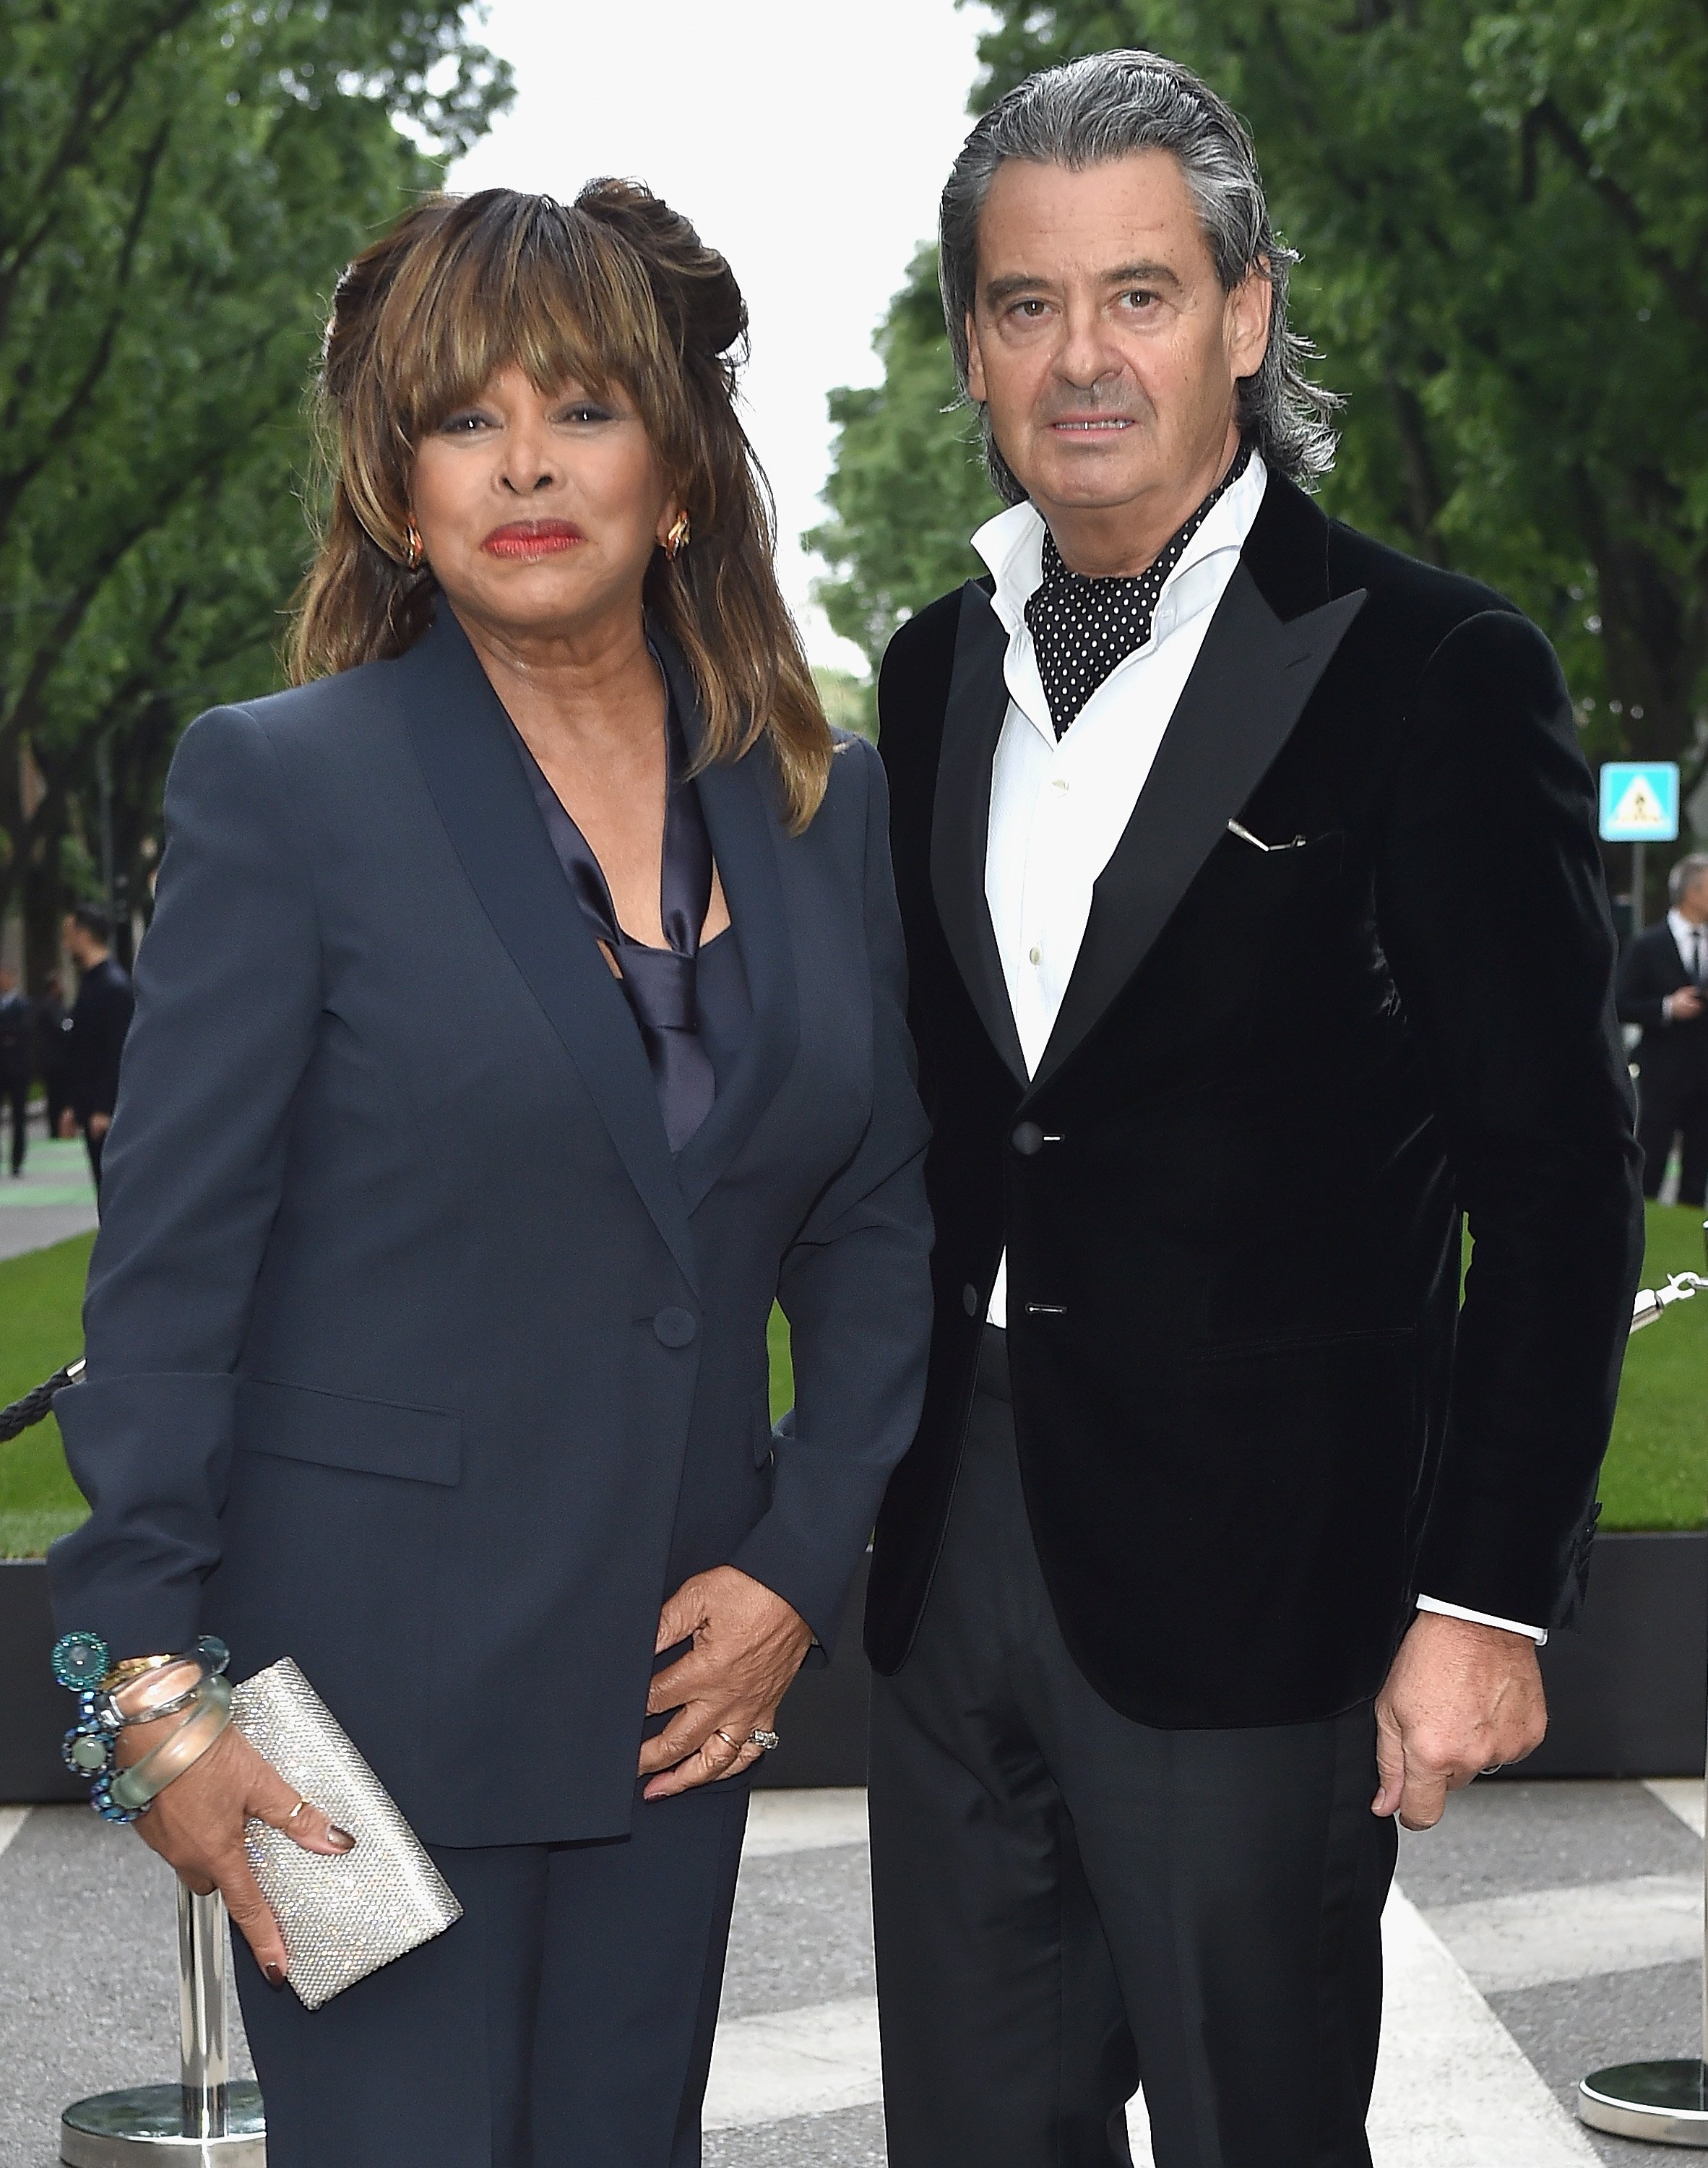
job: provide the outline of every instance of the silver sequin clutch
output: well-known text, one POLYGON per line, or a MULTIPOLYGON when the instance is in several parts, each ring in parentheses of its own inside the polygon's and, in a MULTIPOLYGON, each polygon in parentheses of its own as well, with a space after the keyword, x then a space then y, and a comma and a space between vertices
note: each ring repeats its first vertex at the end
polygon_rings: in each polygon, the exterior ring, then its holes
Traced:
POLYGON ((351 1853, 333 1857, 306 1852, 286 1834, 252 1819, 246 1826, 247 1851, 256 1878, 279 1925, 289 1957, 289 1979, 304 2006, 313 2010, 368 1974, 443 1932, 461 1916, 462 1908, 401 1814, 294 1662, 284 1657, 235 1688, 231 1714, 235 1725, 289 1785, 358 1840, 351 1853))

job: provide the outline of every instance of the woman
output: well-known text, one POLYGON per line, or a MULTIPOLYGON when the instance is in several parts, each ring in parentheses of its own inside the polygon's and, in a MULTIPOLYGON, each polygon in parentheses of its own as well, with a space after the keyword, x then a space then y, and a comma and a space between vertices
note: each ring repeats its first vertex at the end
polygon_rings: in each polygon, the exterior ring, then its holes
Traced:
POLYGON ((923 1384, 928 1240, 879 764, 863 745, 834 745, 774 582, 761 484, 731 404, 744 305, 724 263, 642 189, 602 181, 568 207, 503 190, 424 204, 353 266, 339 290, 324 373, 340 440, 332 513, 296 631, 297 689, 201 718, 174 762, 156 918, 144 945, 87 1310, 88 1377, 56 1405, 92 1517, 53 1557, 58 1619, 130 1657, 223 1637, 236 1676, 294 1656, 428 1846, 465 1911, 458 1925, 310 2014, 280 1993, 285 1952, 239 1850, 248 1813, 324 1852, 347 1843, 231 1731, 153 1804, 140 1830, 195 1887, 220 1886, 252 1954, 238 1969, 275 2168, 594 2168, 692 2163, 751 1771, 809 1642, 829 1643, 889 1468, 910 1443, 923 1384), (766 1317, 779 1295, 793 1326, 798 1407, 774 1438, 767 1408, 766 1317))

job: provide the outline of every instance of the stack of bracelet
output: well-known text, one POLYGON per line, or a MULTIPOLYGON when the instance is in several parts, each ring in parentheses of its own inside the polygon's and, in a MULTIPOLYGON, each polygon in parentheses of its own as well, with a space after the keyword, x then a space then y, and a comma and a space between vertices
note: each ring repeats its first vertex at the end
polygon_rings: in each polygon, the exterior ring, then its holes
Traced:
POLYGON ((93 1781, 90 1804, 103 1818, 119 1823, 135 1821, 164 1789, 212 1746, 230 1720, 232 1688, 223 1675, 231 1657, 224 1643, 204 1635, 185 1654, 130 1659, 112 1666, 106 1644, 91 1632, 72 1632, 56 1643, 51 1659, 55 1678, 78 1698, 79 1721, 66 1735, 61 1752, 68 1769, 93 1781), (149 1724, 182 1712, 183 1717, 150 1752, 126 1767, 117 1766, 115 1751, 119 1734, 133 1725, 149 1724))

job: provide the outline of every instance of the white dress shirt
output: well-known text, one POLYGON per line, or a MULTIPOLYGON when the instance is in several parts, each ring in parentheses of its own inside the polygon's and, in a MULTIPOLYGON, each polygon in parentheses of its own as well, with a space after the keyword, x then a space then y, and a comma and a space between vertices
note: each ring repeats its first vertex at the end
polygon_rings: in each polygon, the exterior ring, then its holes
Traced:
MULTIPOLYGON (((1115 667, 1058 741, 1042 688, 1025 606, 1042 582, 1044 520, 1029 502, 1010 507, 979 529, 972 543, 994 576, 993 608, 1009 636, 1004 672, 1010 703, 994 756, 984 879, 986 899, 1026 1072, 1035 1076, 1069 983, 1089 919, 1094 889, 1125 830, 1264 497, 1267 469, 1254 452, 1244 473, 1217 502, 1164 584, 1148 640, 1115 667)), ((1419 1607, 1525 1634, 1542 1643, 1546 1631, 1420 1597, 1419 1607)), ((1007 1274, 1004 1253, 987 1309, 989 1323, 1006 1326, 1007 1274)))

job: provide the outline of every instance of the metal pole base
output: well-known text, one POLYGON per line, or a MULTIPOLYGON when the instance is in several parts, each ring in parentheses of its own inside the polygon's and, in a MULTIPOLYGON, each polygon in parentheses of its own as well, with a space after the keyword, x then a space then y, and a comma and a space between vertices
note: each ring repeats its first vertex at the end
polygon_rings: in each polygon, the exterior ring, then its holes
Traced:
POLYGON ((172 2161, 184 2168, 265 2168, 264 2118, 260 2091, 254 2083, 236 2080, 225 2087, 225 2130, 220 2135, 190 2135, 182 2086, 162 2084, 128 2089, 84 2098, 65 2109, 61 2117, 60 2159, 71 2168, 127 2168, 146 2160, 172 2161))
POLYGON ((1613 2066, 1590 2074, 1579 2083, 1578 2103, 1578 2118, 1587 2124, 1610 2133, 1650 2142, 1708 2149, 1708 2066, 1698 2059, 1642 2062, 1613 2066))

